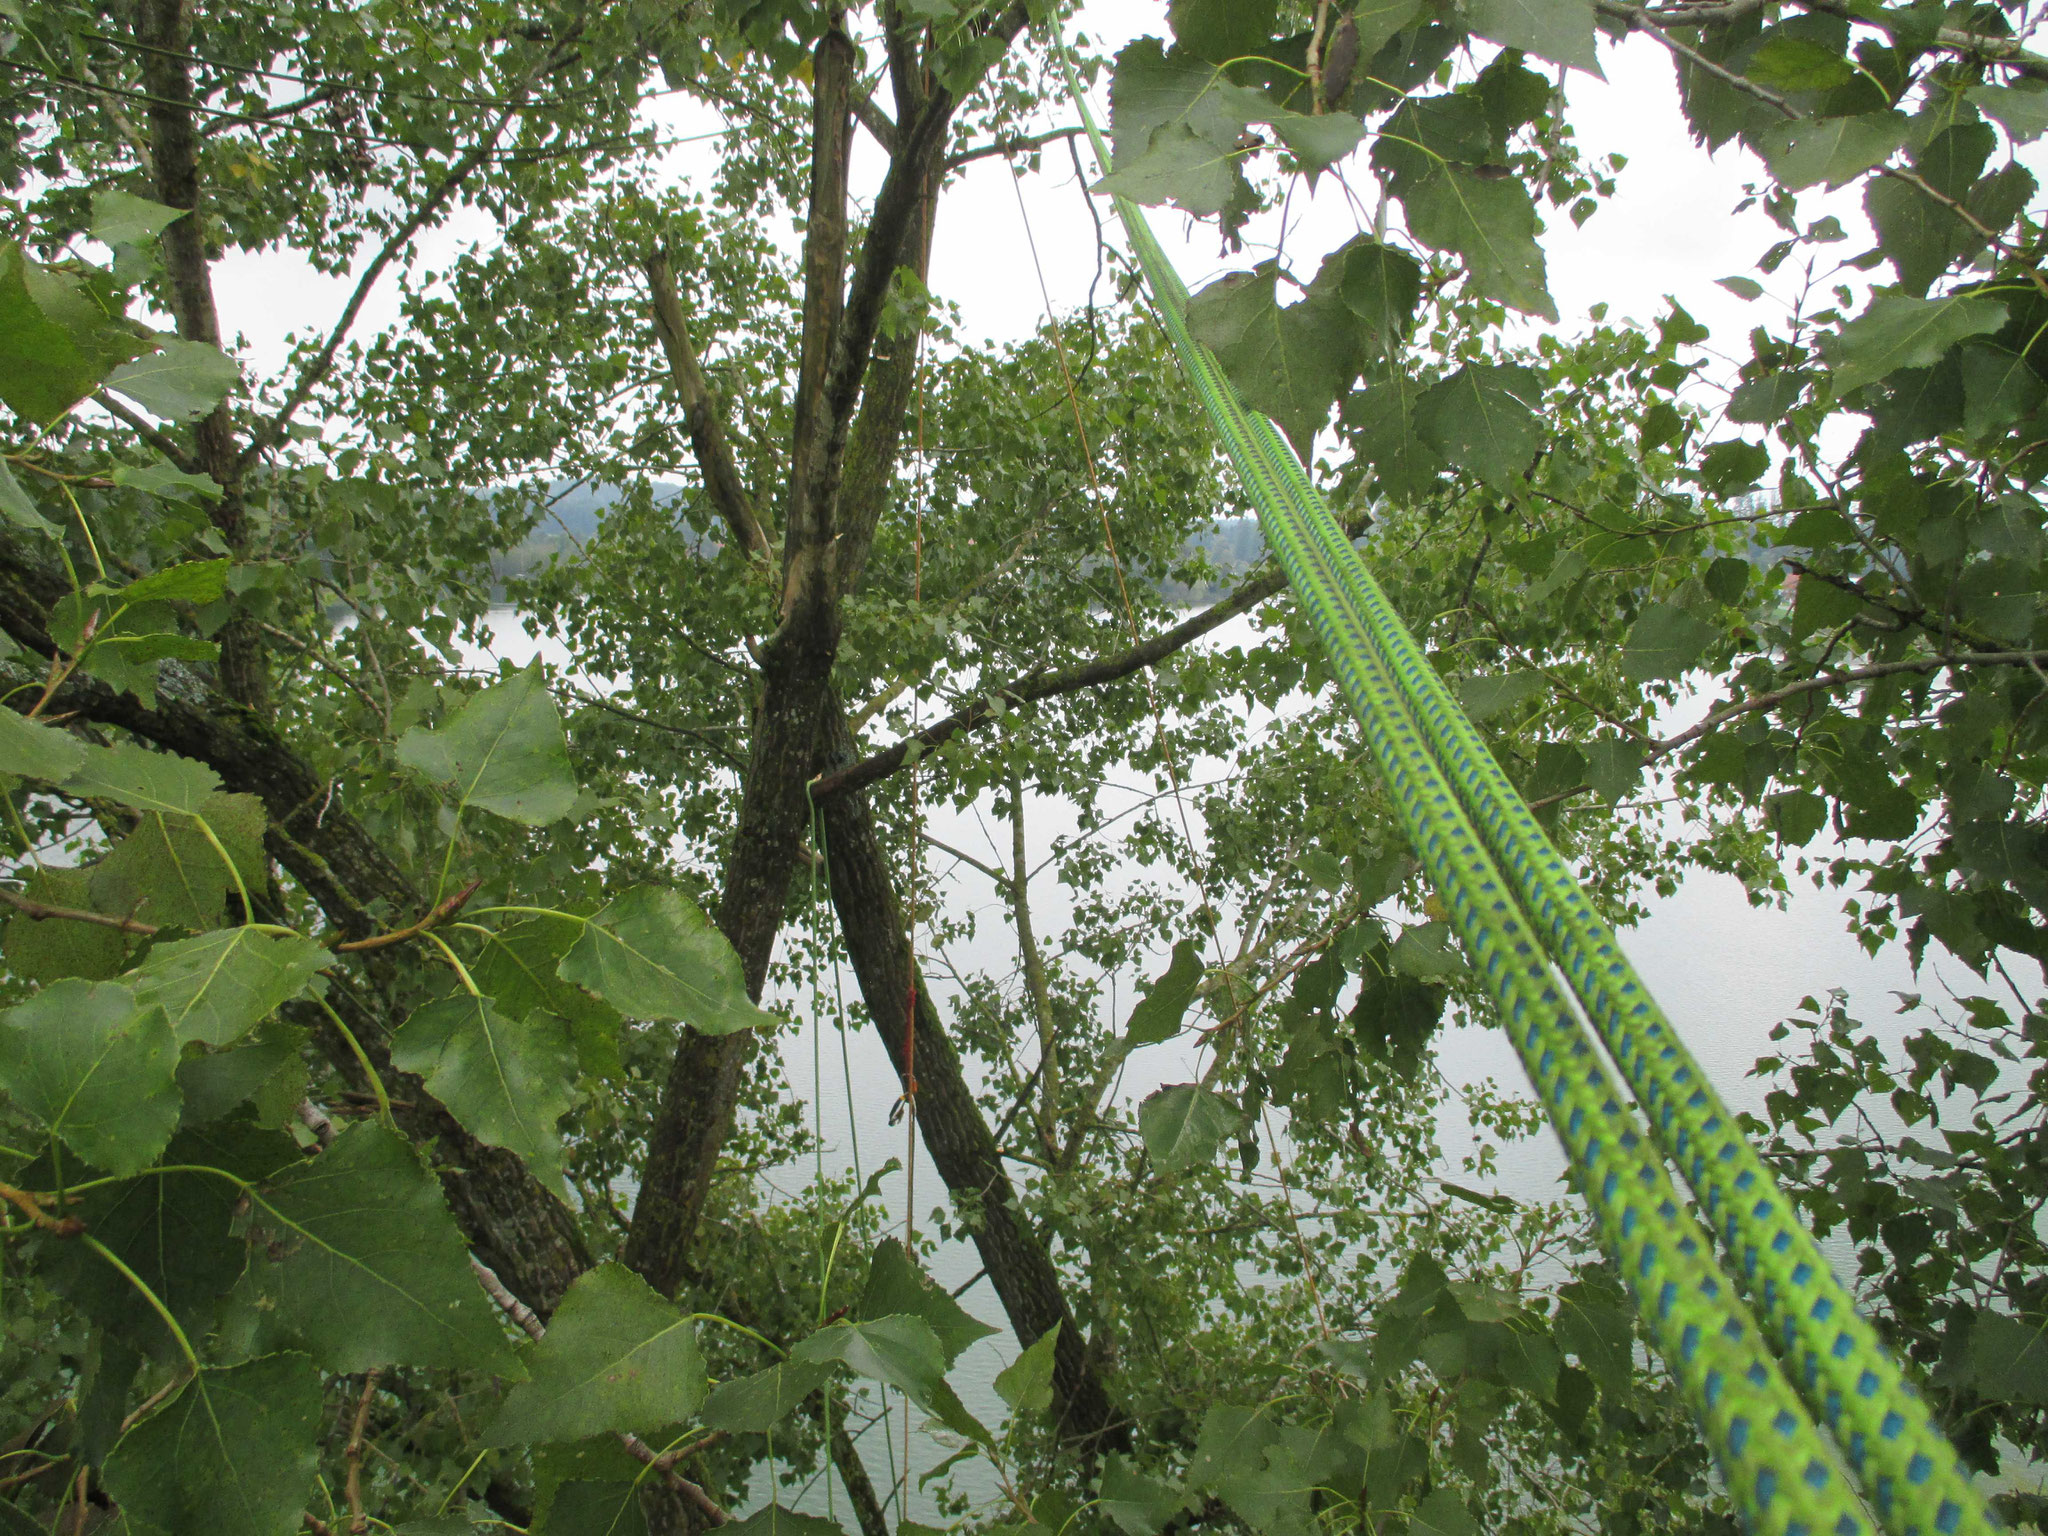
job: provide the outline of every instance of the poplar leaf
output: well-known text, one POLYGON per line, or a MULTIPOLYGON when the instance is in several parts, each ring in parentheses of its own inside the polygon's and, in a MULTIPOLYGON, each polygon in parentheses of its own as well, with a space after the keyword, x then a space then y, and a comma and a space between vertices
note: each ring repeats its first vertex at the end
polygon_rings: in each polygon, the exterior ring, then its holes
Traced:
POLYGON ((1045 1412, 1053 1402, 1052 1387, 1057 1344, 1062 1324, 1055 1323, 994 1378, 994 1389, 1014 1411, 1021 1414, 1035 1414, 1045 1412))
POLYGON ((862 1321, 894 1315, 911 1315, 921 1319, 934 1331, 949 1367, 969 1345, 998 1331, 966 1312, 959 1302, 918 1267, 898 1238, 885 1237, 876 1244, 857 1314, 862 1321))
POLYGON ((969 1414, 945 1379, 946 1357, 933 1329, 920 1317, 901 1315, 826 1326, 796 1345, 789 1353, 790 1363, 840 1362, 856 1373, 898 1388, 955 1432, 984 1444, 992 1443, 987 1429, 969 1414))
POLYGON ((1466 0, 1467 21, 1471 30, 1482 38, 1582 70, 1598 78, 1604 78, 1597 59, 1592 0, 1466 0))
POLYGON ((1787 189, 1797 190, 1822 182, 1831 190, 1850 182, 1890 157, 1905 142, 1907 123, 1903 113, 1886 111, 1855 116, 1798 119, 1772 124, 1758 133, 1756 146, 1776 179, 1787 189))
POLYGON ((1349 308, 1329 295, 1316 294, 1293 306, 1280 306, 1277 296, 1278 266, 1268 262, 1252 273, 1232 273, 1195 294, 1186 307, 1191 334, 1215 353, 1218 363, 1252 408, 1270 417, 1286 432, 1298 452, 1307 458, 1314 438, 1357 369, 1358 324, 1349 308))
POLYGON ((59 417, 92 391, 116 365, 134 357, 147 344, 120 315, 119 303, 103 273, 90 277, 44 267, 29 258, 18 243, 0 241, 0 400, 37 426, 59 417))
POLYGON ((1237 1126, 1238 1112, 1223 1098, 1195 1083, 1164 1086, 1146 1098, 1139 1107, 1140 1134, 1151 1160, 1164 1173, 1176 1173, 1211 1161, 1222 1140, 1237 1126))
POLYGON ((63 782, 83 764, 86 745, 65 731, 26 718, 11 709, 0 709, 0 773, 55 783, 63 782))
POLYGON ((114 747, 84 746, 85 760, 62 787, 81 796, 110 799, 138 810, 198 815, 208 798, 218 790, 221 781, 212 768, 191 759, 149 750, 129 742, 114 747))
POLYGON ((1416 402, 1416 421, 1421 437, 1453 464, 1467 470, 1493 489, 1506 489, 1527 473, 1545 437, 1544 428, 1536 410, 1542 399, 1541 381, 1532 370, 1519 366, 1470 364, 1424 391, 1416 402))
POLYGON ((491 1445, 568 1441, 613 1431, 649 1431, 689 1419, 704 1404, 708 1381, 691 1325, 677 1306, 659 1295, 642 1278, 617 1263, 605 1263, 583 1274, 571 1285, 546 1332, 528 1354, 529 1380, 514 1386, 484 1440, 491 1445))
POLYGON ((392 1064, 424 1078, 427 1089, 480 1141, 516 1152, 540 1181, 566 1201, 568 1192, 562 1169, 563 1150, 557 1122, 574 1104, 575 1062, 564 1025, 549 1014, 537 1013, 520 1022, 501 1013, 489 999, 462 993, 418 1008, 391 1038, 392 1064))
POLYGON ((1167 971, 1149 984, 1144 995, 1135 1006, 1125 1027, 1124 1042, 1127 1048, 1166 1041, 1177 1035, 1205 972, 1194 940, 1185 938, 1175 944, 1167 971))
POLYGON ((156 1159, 177 1127, 180 1101, 174 1078, 178 1048, 162 1008, 140 1005, 130 989, 112 982, 59 981, 0 1015, 0 1086, 18 1109, 84 1160, 113 1175, 128 1176, 156 1159))
POLYGON ((91 201, 91 237, 110 246, 135 244, 156 238, 166 226, 187 215, 189 210, 171 207, 118 189, 93 194, 91 201))
POLYGON ((152 947, 130 982, 140 1003, 162 1005, 180 1044, 196 1041, 216 1048, 238 1041, 281 1004, 299 993, 310 979, 334 958, 324 947, 302 936, 266 934, 247 927, 231 927, 152 947))
POLYGON ((1544 254, 1537 242, 1537 218, 1528 190, 1516 178, 1486 179, 1440 164, 1419 178, 1404 178, 1396 188, 1406 211, 1410 231, 1426 246, 1463 255, 1476 292, 1555 323, 1558 314, 1547 290, 1544 254))
POLYGON ((1622 672, 1636 682, 1678 678, 1693 667, 1719 634, 1718 628, 1676 604, 1658 603, 1645 608, 1629 632, 1621 662, 1622 672))
POLYGON ((190 420, 205 416, 223 401, 240 381, 239 365, 215 345, 174 337, 164 337, 157 350, 116 367, 105 379, 106 386, 133 399, 154 415, 169 420, 190 420))
POLYGON ((826 1361, 796 1363, 784 1361, 753 1374, 725 1382, 712 1391, 699 1414, 706 1427, 734 1433, 763 1433, 793 1411, 814 1391, 832 1377, 834 1366, 826 1361))
POLYGON ((0 460, 0 517, 16 526, 35 532, 54 534, 59 531, 57 525, 44 517, 7 464, 0 460))
POLYGON ((731 1536, 846 1536, 843 1527, 833 1520, 790 1510, 772 1502, 767 1506, 723 1528, 731 1536))
POLYGON ((523 672, 470 698, 437 729, 416 727, 404 733, 395 747, 398 761, 454 789, 460 808, 477 807, 528 826, 543 826, 564 818, 574 805, 578 791, 559 714, 537 668, 523 672))
POLYGON ((1186 1498, 1157 1479, 1135 1471, 1120 1453, 1112 1452, 1104 1459, 1097 1506, 1127 1536, 1156 1536, 1185 1506, 1186 1498))
POLYGON ((737 954, 694 902, 666 887, 638 887, 621 895, 586 921, 582 934, 557 966, 561 978, 589 990, 629 1018, 684 1021, 703 1035, 720 1035, 777 1022, 749 999, 737 954))
POLYGON ((2006 322, 2007 308, 2002 301, 1979 295, 1952 295, 1931 300, 1892 293, 1877 295, 1866 312, 1821 344, 1834 369, 1835 390, 1839 396, 1881 379, 1899 369, 1925 367, 1939 361, 1951 345, 1970 336, 1996 330, 2006 322))
POLYGON ((123 1436, 106 1458, 106 1488, 131 1520, 165 1532, 207 1531, 212 1536, 273 1536, 298 1529, 312 1485, 323 1418, 321 1374, 303 1354, 274 1354, 228 1368, 203 1370, 158 1410, 123 1436))
POLYGON ((437 1182, 411 1145, 374 1121, 345 1128, 319 1157, 287 1169, 253 1192, 244 1232, 252 1245, 244 1285, 331 1370, 354 1373, 378 1365, 449 1366, 513 1376, 522 1375, 493 1307, 476 1281, 437 1182))

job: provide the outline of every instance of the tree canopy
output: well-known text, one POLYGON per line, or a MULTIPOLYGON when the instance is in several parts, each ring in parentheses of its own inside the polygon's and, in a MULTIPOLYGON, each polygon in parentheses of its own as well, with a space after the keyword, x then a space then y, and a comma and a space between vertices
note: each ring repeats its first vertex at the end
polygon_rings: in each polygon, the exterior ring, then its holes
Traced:
POLYGON ((2048 956, 2044 221, 2029 148, 2048 128, 2048 70, 2021 5, 1821 0, 1176 0, 1113 55, 1057 0, 538 0, 532 4, 0 0, 0 798, 0 1530, 766 1532, 1049 1534, 1732 1530, 1712 1464, 1577 1204, 1495 1190, 1497 1152, 1542 1122, 1518 1084, 1461 1089, 1476 1149, 1443 1158, 1441 1029, 1492 1021, 1325 665, 1104 222, 1101 295, 1014 344, 982 343, 931 259, 967 167, 993 159, 1200 221, 1236 269, 1192 295, 1189 321, 1246 401, 1286 432, 1505 769, 1616 920, 1698 869, 1736 874, 1760 904, 1817 880, 1867 949, 1903 946, 1928 983, 1890 1024, 1820 994, 1780 1027, 1756 1136, 2010 1521, 2042 1524, 2048 1397, 2042 967, 2048 956), (1748 336, 1710 334, 1677 299, 1653 326, 1558 314, 1539 236, 1629 194, 1623 167, 1579 150, 1567 90, 1638 37, 1696 141, 1756 165, 1752 198, 1783 235, 1726 288, 1755 311, 1748 336), (896 1070, 926 1172, 912 1230, 883 1229, 877 1170, 827 1170, 815 1097, 781 1053, 797 1029, 874 1034, 896 1070), (265 252, 330 277, 348 297, 266 372, 222 326, 225 285, 265 252), (1271 240, 1297 187, 1337 184, 1357 219, 1329 250, 1271 240), (1201 1075, 1129 1102, 1117 1085, 1137 1052, 1198 1043, 1201 1075), (532 666, 477 665, 507 603, 551 643, 532 666), (1068 63, 1108 109, 1113 168, 1079 143, 1068 63), (989 1392, 966 1391, 956 1362, 1002 1326, 1016 1342, 989 1392), (941 809, 991 825, 986 861, 933 838, 941 809), (980 1268, 956 1298, 929 1273, 956 1246, 980 1268), (953 964, 976 930, 1000 930, 1003 965, 953 964), (965 859, 996 900, 980 908, 941 874, 965 859), (598 508, 586 537, 556 537, 572 503, 598 508))

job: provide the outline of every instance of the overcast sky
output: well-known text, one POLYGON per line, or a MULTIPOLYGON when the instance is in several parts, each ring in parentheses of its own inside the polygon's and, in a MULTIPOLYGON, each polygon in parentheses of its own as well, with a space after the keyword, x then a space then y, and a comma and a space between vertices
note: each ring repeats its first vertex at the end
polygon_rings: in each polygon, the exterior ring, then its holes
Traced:
MULTIPOLYGON (((1732 213, 1761 166, 1733 145, 1711 157, 1690 141, 1678 105, 1671 61, 1653 41, 1639 37, 1600 49, 1607 80, 1573 73, 1568 86, 1573 127, 1587 156, 1627 155, 1616 195, 1579 230, 1556 210, 1546 210, 1549 278, 1565 332, 1584 329, 1589 306, 1605 302, 1611 317, 1652 322, 1673 294, 1734 350, 1752 324, 1781 315, 1795 275, 1787 264, 1764 299, 1747 304, 1716 285, 1717 278, 1745 273, 1782 234, 1757 208, 1732 213)), ((1011 170, 993 157, 972 166, 941 207, 932 288, 959 305, 964 335, 1005 341, 1029 334, 1044 314, 1011 170)), ((265 253, 227 257, 216 280, 225 329, 260 373, 280 366, 292 330, 330 325, 350 285, 317 274, 292 255, 265 253)), ((1067 156, 1056 148, 1045 154, 1044 173, 1023 183, 1024 202, 1054 305, 1064 311, 1084 302, 1095 270, 1094 229, 1067 156)), ((1290 208, 1286 247, 1295 269, 1309 274, 1322 253, 1355 233, 1359 216, 1332 177, 1311 194, 1298 187, 1290 208)), ((1155 228, 1192 287, 1265 253, 1253 248, 1235 259, 1221 258, 1214 229, 1162 208, 1153 212, 1155 228)), ((1166 32, 1164 0, 1093 0, 1080 27, 1113 49, 1139 34, 1166 32)), ((463 245, 492 236, 480 215, 465 215, 422 241, 420 265, 434 271, 463 245)), ((1803 199, 1803 217, 1833 211, 1851 228, 1850 242, 1830 249, 1845 256, 1868 245, 1855 197, 1839 195, 1825 202, 1803 199)), ((679 181, 707 178, 717 152, 714 140, 670 152, 679 181)), ((702 110, 669 97, 659 109, 665 122, 687 132, 717 125, 702 110)), ((390 324, 397 312, 389 281, 365 309, 369 326, 390 324)), ((880 152, 861 135, 855 182, 871 184, 880 167, 880 152)), ((1251 248, 1276 241, 1279 216, 1268 213, 1247 230, 1251 248)), ((1369 204, 1374 195, 1362 153, 1348 163, 1354 185, 1369 204)), ((1045 126, 1072 122, 1071 114, 1054 111, 1045 126)))

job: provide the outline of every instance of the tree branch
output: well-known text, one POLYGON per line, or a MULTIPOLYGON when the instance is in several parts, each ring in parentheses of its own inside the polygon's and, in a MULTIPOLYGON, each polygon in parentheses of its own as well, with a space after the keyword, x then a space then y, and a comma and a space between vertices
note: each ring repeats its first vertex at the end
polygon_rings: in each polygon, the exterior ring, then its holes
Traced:
MULTIPOLYGON (((996 717, 995 698, 1020 705, 1100 686, 1153 666, 1232 619, 1258 606, 1285 588, 1285 575, 1276 569, 1247 578, 1230 596, 1146 641, 1117 654, 1050 674, 1035 672, 983 692, 981 696, 912 735, 857 762, 818 778, 811 788, 817 800, 875 782, 899 770, 915 750, 920 756, 964 731, 975 729, 996 717)), ((1345 531, 1355 538, 1363 527, 1362 518, 1345 531)))
POLYGON ((643 266, 650 286, 656 328, 681 402, 694 453, 710 499, 725 520, 735 539, 752 559, 772 559, 772 543, 759 520, 732 455, 716 401, 691 340, 679 296, 674 268, 668 251, 660 249, 647 257, 643 266))
POLYGON ((60 920, 75 921, 146 937, 152 936, 159 931, 159 926, 130 918, 109 915, 91 911, 50 905, 29 899, 0 886, 0 901, 32 921, 60 920))
POLYGON ((1013 135, 954 153, 945 160, 946 170, 952 171, 984 158, 1021 153, 1063 140, 1073 139, 1085 134, 1086 130, 1080 127, 1068 127, 1031 135, 1013 135))

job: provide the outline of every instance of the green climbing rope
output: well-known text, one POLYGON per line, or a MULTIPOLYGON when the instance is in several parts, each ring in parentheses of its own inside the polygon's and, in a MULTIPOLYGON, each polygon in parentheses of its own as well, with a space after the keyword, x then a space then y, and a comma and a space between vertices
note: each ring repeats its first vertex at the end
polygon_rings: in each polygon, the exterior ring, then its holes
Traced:
MULTIPOLYGON (((1271 423, 1247 408, 1185 323, 1186 292, 1135 204, 1115 202, 1164 326, 1258 512, 1262 529, 1320 639, 1386 780, 1401 820, 1490 994, 1566 1149, 1607 1251, 1623 1272, 1661 1352, 1687 1395, 1750 1529, 1810 1536, 1863 1532, 1865 1506, 1833 1460, 1836 1444, 1856 1471, 1881 1526, 1895 1536, 1950 1536, 1994 1530, 1988 1511, 1931 1414, 1866 1321, 1505 774, 1501 771, 1271 423), (1553 983, 1560 972, 1649 1118, 1649 1133, 1613 1092, 1585 1027, 1553 983), (1671 1182, 1666 1164, 1680 1168, 1733 1261, 1733 1284, 1671 1182), (1760 1318, 1790 1362, 1790 1376, 1766 1343, 1760 1318)), ((1068 84, 1105 169, 1109 153, 1069 69, 1068 84)))

